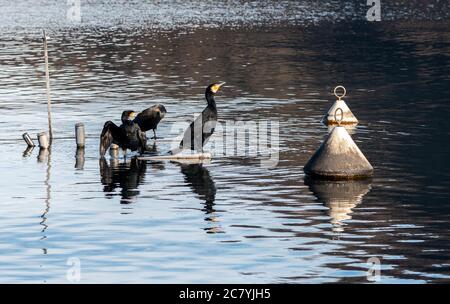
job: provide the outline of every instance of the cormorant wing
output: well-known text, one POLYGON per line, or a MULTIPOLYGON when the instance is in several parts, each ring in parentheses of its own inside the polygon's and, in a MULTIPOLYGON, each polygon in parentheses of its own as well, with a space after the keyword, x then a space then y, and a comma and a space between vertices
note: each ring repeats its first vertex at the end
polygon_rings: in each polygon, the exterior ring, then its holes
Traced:
POLYGON ((108 149, 112 143, 119 141, 121 136, 121 129, 111 121, 107 121, 104 125, 100 138, 100 146, 99 148, 100 152, 100 156, 103 157, 108 149))

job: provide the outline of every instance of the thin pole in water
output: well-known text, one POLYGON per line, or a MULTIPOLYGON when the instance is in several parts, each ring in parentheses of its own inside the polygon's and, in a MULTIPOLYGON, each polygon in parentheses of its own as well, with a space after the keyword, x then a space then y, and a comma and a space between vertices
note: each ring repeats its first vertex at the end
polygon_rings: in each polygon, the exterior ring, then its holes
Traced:
POLYGON ((47 38, 45 30, 43 30, 43 39, 44 49, 45 69, 46 83, 47 103, 48 116, 49 134, 49 141, 50 145, 51 145, 53 138, 52 124, 51 113, 51 106, 50 85, 50 79, 49 72, 48 57, 47 38))

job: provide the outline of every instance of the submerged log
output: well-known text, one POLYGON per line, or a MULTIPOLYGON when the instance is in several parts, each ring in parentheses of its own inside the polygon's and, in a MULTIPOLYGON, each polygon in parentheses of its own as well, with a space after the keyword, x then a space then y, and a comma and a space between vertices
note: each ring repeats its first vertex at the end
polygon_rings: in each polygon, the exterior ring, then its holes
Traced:
POLYGON ((205 153, 199 153, 187 154, 181 153, 173 155, 166 155, 146 156, 142 156, 138 157, 138 159, 143 160, 205 160, 210 159, 212 158, 212 154, 208 152, 203 152, 205 153))

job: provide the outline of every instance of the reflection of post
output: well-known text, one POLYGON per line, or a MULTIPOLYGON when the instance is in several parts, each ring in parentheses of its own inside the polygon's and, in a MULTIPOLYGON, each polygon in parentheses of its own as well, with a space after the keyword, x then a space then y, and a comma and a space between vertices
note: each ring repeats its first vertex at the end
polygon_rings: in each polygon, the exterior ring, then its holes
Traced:
POLYGON ((340 181, 330 181, 306 179, 305 182, 320 202, 330 209, 328 213, 331 219, 330 220, 333 226, 333 231, 338 232, 343 232, 344 221, 352 218, 352 209, 362 202, 363 197, 370 191, 371 185, 371 180, 340 181))
POLYGON ((34 147, 32 146, 28 146, 24 151, 23 153, 23 157, 29 157, 34 149, 34 147))
MULTIPOLYGON (((43 226, 41 232, 44 233, 48 227, 47 223, 47 214, 48 214, 50 210, 51 198, 51 186, 50 182, 51 174, 51 150, 43 149, 40 150, 46 151, 47 159, 47 165, 45 182, 44 183, 46 187, 46 191, 45 208, 41 216, 42 220, 39 224, 43 226)), ((47 253, 47 249, 43 247, 43 250, 45 254, 47 253)), ((43 235, 41 239, 42 240, 46 239, 46 235, 43 235)), ((38 160, 39 162, 39 157, 38 160)))
POLYGON ((83 148, 77 148, 76 153, 75 159, 76 157, 75 168, 78 170, 82 170, 84 169, 85 157, 85 149, 83 148))
POLYGON ((40 148, 37 159, 39 160, 37 161, 41 163, 44 162, 46 160, 49 154, 49 149, 40 148))

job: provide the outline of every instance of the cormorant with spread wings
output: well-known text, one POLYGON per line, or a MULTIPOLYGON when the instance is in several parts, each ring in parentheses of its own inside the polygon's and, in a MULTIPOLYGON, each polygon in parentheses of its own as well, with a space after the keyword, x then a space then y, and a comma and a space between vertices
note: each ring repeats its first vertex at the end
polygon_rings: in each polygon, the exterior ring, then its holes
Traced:
POLYGON ((135 112, 129 110, 122 113, 122 125, 118 126, 111 121, 107 121, 104 125, 100 139, 100 156, 103 157, 111 144, 116 144, 126 153, 127 149, 134 151, 138 150, 141 154, 147 149, 146 136, 139 126, 139 124, 134 121, 136 116, 135 112))

